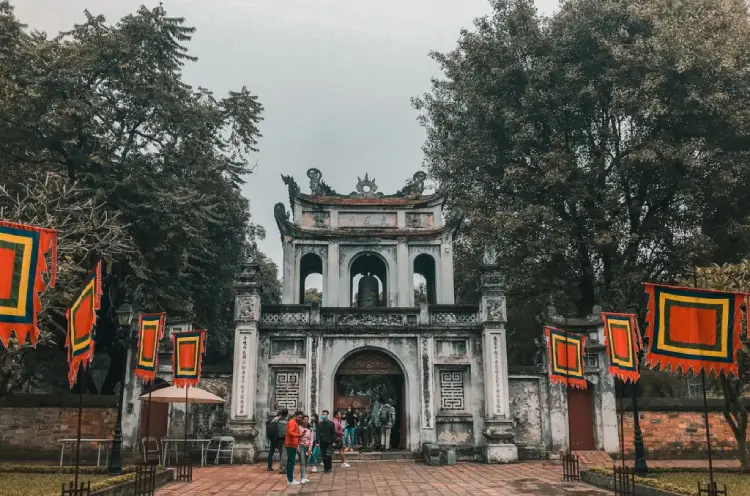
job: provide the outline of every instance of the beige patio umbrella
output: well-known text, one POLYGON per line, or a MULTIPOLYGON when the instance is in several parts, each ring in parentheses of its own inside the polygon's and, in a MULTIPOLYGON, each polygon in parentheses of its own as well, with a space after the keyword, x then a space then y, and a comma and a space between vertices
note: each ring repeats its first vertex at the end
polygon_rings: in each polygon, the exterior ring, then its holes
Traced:
POLYGON ((179 388, 172 386, 156 390, 151 393, 149 399, 149 394, 141 395, 140 399, 157 403, 180 403, 203 404, 212 404, 225 403, 225 400, 205 390, 195 387, 183 388, 179 388))

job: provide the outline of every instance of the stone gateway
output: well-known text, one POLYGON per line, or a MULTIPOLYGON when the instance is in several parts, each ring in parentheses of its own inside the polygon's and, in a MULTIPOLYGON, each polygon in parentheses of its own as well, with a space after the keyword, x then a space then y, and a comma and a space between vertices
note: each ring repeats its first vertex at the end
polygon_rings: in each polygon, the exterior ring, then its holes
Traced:
MULTIPOLYGON (((279 203, 273 208, 283 247, 283 302, 278 305, 261 305, 259 267, 249 254, 236 285, 234 358, 230 384, 226 384, 228 422, 212 429, 236 438, 235 461, 253 462, 267 452, 265 422, 280 408, 313 412, 344 410, 350 405, 367 415, 385 409, 388 413, 390 448, 414 453, 452 450, 460 459, 504 463, 524 458, 550 458, 569 448, 569 432, 573 432, 581 449, 616 452, 618 445, 613 382, 606 369, 601 318, 563 319, 551 313, 544 318, 552 325, 567 325, 569 332, 582 332, 589 336, 585 371, 590 391, 585 395, 567 392, 563 386, 549 383, 543 366, 509 371, 507 359, 506 303, 502 277, 494 252, 486 252, 481 270, 481 300, 475 305, 456 305, 454 299, 453 245, 461 214, 446 215, 443 209, 446 198, 440 193, 424 195, 425 174, 419 171, 405 188, 391 196, 379 192, 374 178, 364 175, 351 194, 338 194, 324 182, 320 170, 309 169, 310 194, 302 193, 294 178, 281 176, 288 187, 290 205, 279 203), (313 274, 322 284, 322 302, 305 303, 306 279, 313 274), (414 286, 415 273, 424 282, 419 303, 414 286), (579 412, 569 416, 569 406, 579 412)), ((168 381, 168 362, 162 362, 161 376, 168 381)))

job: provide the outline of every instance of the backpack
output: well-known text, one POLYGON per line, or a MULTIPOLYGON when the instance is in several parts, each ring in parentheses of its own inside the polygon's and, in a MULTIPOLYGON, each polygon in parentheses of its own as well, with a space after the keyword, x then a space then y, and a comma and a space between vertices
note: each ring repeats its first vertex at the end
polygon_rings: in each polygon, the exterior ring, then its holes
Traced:
POLYGON ((276 417, 266 422, 266 430, 267 438, 272 440, 278 438, 278 423, 276 417))
POLYGON ((390 408, 389 408, 384 405, 380 410, 379 415, 380 424, 383 425, 383 424, 388 425, 389 421, 390 413, 390 408))

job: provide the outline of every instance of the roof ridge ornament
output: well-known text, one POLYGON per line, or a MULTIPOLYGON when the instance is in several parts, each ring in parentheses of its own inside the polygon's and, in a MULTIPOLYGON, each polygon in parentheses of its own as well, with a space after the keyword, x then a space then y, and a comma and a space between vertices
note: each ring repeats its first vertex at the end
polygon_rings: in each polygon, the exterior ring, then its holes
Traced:
POLYGON ((310 185, 311 195, 318 196, 336 196, 337 194, 333 189, 322 180, 322 172, 316 168, 311 168, 307 170, 307 175, 310 180, 310 185))
POLYGON ((422 171, 417 171, 411 179, 407 180, 405 186, 393 196, 418 197, 422 195, 424 191, 427 174, 422 171))
POLYGON ((369 179, 368 174, 366 172, 364 180, 358 177, 358 182, 356 186, 356 192, 352 192, 350 196, 356 196, 364 198, 369 198, 383 196, 383 193, 377 193, 378 186, 375 183, 375 178, 369 179))

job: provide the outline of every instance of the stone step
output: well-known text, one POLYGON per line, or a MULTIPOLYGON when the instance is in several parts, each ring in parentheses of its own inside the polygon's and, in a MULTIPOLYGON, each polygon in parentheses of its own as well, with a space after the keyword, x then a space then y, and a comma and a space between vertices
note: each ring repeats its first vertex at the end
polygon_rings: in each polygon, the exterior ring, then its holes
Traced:
MULTIPOLYGON (((367 451, 359 452, 355 451, 351 452, 345 452, 346 461, 411 461, 415 461, 415 456, 412 452, 404 450, 395 450, 386 452, 378 451, 367 451)), ((335 453, 333 457, 334 462, 338 460, 338 453, 335 453)))
POLYGON ((574 454, 578 455, 580 464, 582 465, 594 467, 612 467, 613 461, 608 453, 604 451, 573 451, 574 454))

